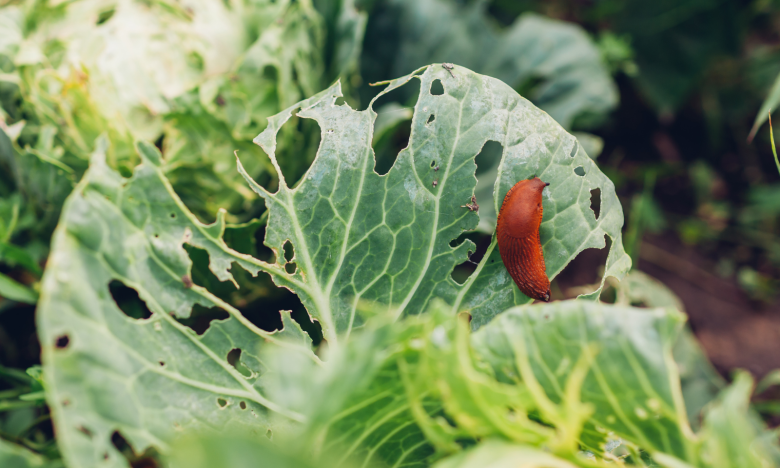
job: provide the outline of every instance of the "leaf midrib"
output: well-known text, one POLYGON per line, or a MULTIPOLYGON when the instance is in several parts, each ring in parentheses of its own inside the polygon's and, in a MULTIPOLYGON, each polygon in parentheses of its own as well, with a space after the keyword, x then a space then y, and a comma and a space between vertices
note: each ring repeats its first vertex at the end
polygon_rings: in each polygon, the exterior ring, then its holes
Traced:
MULTIPOLYGON (((452 148, 437 195, 434 196, 434 219, 431 231, 431 238, 425 263, 416 282, 399 307, 396 313, 396 320, 403 313, 425 277, 428 270, 436 243, 437 232, 440 214, 440 204, 441 196, 444 192, 453 159, 460 140, 461 127, 463 112, 463 106, 468 96, 471 92, 471 87, 470 85, 460 102, 459 109, 457 129, 452 148)), ((415 113, 417 113, 419 102, 415 106, 415 113)), ((412 163, 415 157, 412 153, 412 163)), ((416 167, 411 169, 416 173, 416 167)))

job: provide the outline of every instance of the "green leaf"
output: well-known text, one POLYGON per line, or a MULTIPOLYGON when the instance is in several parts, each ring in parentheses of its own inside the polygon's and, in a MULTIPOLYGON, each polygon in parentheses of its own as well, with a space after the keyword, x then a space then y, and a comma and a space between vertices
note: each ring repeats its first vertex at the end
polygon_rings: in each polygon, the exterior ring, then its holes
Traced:
MULTIPOLYGON (((726 382, 715 370, 689 328, 685 327, 674 345, 673 355, 678 368, 682 392, 689 421, 694 429, 698 429, 703 408, 714 399, 726 382)), ((617 304, 656 308, 660 307, 672 308, 684 313, 682 301, 663 283, 638 270, 632 270, 621 282, 615 285, 617 292, 617 304)))
POLYGON ((280 447, 262 439, 267 437, 274 438, 272 433, 260 433, 254 430, 254 437, 249 437, 245 434, 209 436, 203 434, 199 437, 191 435, 176 443, 167 461, 170 468, 256 468, 260 466, 279 468, 313 468, 336 467, 340 465, 323 462, 316 463, 301 456, 301 450, 293 450, 293 447, 284 446, 280 447))
POLYGON ((760 127, 767 121, 770 113, 777 109, 778 105, 780 105, 780 73, 775 80, 767 96, 763 102, 756 116, 747 141, 752 141, 760 127))
POLYGON ((585 357, 590 368, 582 386, 581 400, 593 406, 594 412, 589 421, 590 430, 608 431, 652 453, 661 452, 696 463, 698 454, 694 436, 688 422, 672 349, 685 319, 683 315, 671 309, 647 310, 616 306, 609 306, 583 301, 568 301, 509 310, 474 335, 474 348, 493 368, 502 380, 513 381, 526 380, 527 372, 523 375, 523 366, 528 366, 551 400, 558 402, 564 399, 564 384, 575 363, 585 357), (596 345, 595 356, 586 354, 592 345, 596 345))
POLYGON ((364 12, 357 9, 354 0, 313 0, 313 4, 318 11, 322 15, 327 27, 326 49, 324 55, 328 59, 327 68, 329 72, 329 80, 338 77, 347 77, 352 80, 359 79, 359 56, 362 49, 363 38, 368 15, 364 12))
POLYGON ((401 42, 395 56, 383 57, 383 42, 377 37, 378 46, 373 49, 368 41, 364 62, 387 61, 392 64, 391 73, 397 76, 412 68, 435 62, 452 62, 486 75, 494 77, 513 87, 552 117, 565 128, 570 129, 576 120, 582 126, 590 126, 600 120, 618 104, 618 93, 597 47, 580 26, 529 13, 519 16, 512 25, 504 29, 498 29, 493 19, 486 12, 489 2, 481 0, 462 6, 462 2, 439 0, 392 0, 384 14, 395 13, 399 31, 378 31, 385 37, 391 34, 401 42))
POLYGON ((573 468, 577 466, 565 460, 560 459, 546 452, 526 446, 512 444, 495 440, 488 440, 471 449, 458 454, 433 465, 433 468, 497 468, 510 467, 537 468, 573 468))
MULTIPOLYGON (((543 410, 544 425, 528 415, 549 401, 540 402, 523 383, 502 383, 475 360, 470 349, 468 325, 458 317, 453 317, 448 306, 440 301, 434 301, 427 313, 392 322, 392 315, 380 315, 352 335, 350 341, 330 354, 322 368, 309 370, 277 349, 268 349, 271 355, 264 359, 286 384, 273 390, 272 395, 285 398, 306 417, 305 430, 292 440, 312 442, 305 445, 312 459, 333 460, 337 464, 350 461, 362 466, 398 466, 425 467, 443 455, 455 453, 479 439, 497 437, 547 448, 572 459, 576 458, 576 443, 581 424, 580 416, 589 414, 574 400, 560 406, 562 412, 547 420, 548 413, 543 410), (299 394, 295 403, 288 395, 303 387, 317 390, 299 394), (575 422, 562 430, 557 430, 557 423, 575 422)), ((577 390, 576 383, 570 388, 576 401, 577 390)))
POLYGON ((775 369, 764 376, 760 381, 756 387, 756 392, 757 394, 761 393, 774 386, 780 385, 780 369, 775 369))
POLYGON ((681 312, 685 312, 682 301, 666 286, 662 283, 654 278, 638 270, 633 270, 616 285, 618 297, 616 302, 626 305, 640 305, 651 308, 663 307, 676 309, 681 312))
POLYGON ((625 34, 630 37, 638 72, 633 79, 644 99, 660 113, 674 112, 681 108, 694 92, 698 90, 710 67, 723 67, 722 62, 716 61, 721 57, 739 55, 740 33, 740 10, 738 4, 727 4, 714 0, 697 0, 682 4, 672 1, 626 3, 608 13, 603 18, 609 17, 610 29, 619 34, 625 34))
POLYGON ((57 461, 51 461, 42 456, 37 454, 22 446, 0 439, 0 465, 4 468, 59 468, 63 466, 61 462, 57 461))
POLYGON ((378 142, 386 136, 391 134, 391 132, 395 127, 402 122, 412 119, 413 113, 412 108, 404 107, 394 101, 383 106, 376 111, 377 115, 374 127, 373 140, 373 145, 376 146, 378 142))
MULTIPOLYGON (((415 370, 432 368, 436 354, 431 354, 425 368, 390 362, 370 351, 380 345, 389 350, 400 340, 412 341, 413 326, 403 326, 382 338, 368 333, 344 346, 345 336, 365 320, 356 313, 366 300, 375 301, 374 314, 390 309, 390 317, 423 312, 437 295, 454 305, 436 307, 444 318, 469 309, 475 327, 510 305, 528 303, 501 265, 495 246, 463 286, 449 278, 453 267, 464 260, 472 242, 450 247, 451 241, 477 224, 479 215, 464 208, 476 185, 474 158, 488 139, 505 144, 495 190, 499 201, 515 182, 537 174, 553 184, 545 195, 545 217, 541 231, 549 276, 554 277, 580 250, 605 246, 605 234, 613 239, 605 274, 620 277, 629 266, 619 238, 623 215, 613 187, 569 133, 503 83, 456 66, 452 75, 440 66, 430 66, 390 83, 384 93, 417 78, 423 85, 415 110, 411 143, 385 177, 374 173, 371 145, 375 113, 334 105, 340 89, 338 84, 270 119, 267 130, 255 139, 268 153, 280 177, 279 191, 273 195, 255 183, 241 165, 242 174, 270 206, 265 244, 276 251, 276 263, 269 264, 232 250, 224 243, 225 211, 219 211, 215 224, 205 225, 186 209, 165 177, 162 155, 150 144, 136 146, 142 162, 128 179, 120 176, 106 164, 107 141, 100 139, 89 170, 66 202, 43 281, 38 320, 48 395, 63 456, 73 466, 128 466, 110 440, 118 432, 139 455, 152 446, 165 455, 178 430, 280 429, 298 422, 317 433, 336 411, 381 392, 388 397, 334 422, 332 434, 349 434, 379 425, 382 429, 351 438, 345 452, 424 466, 434 447, 452 447, 458 441, 447 430, 468 438, 492 433, 490 420, 478 414, 460 389, 457 398, 427 397, 415 383, 397 377, 426 375, 415 370), (236 264, 253 274, 269 273, 277 284, 297 292, 310 314, 320 321, 331 352, 345 349, 352 358, 337 371, 321 374, 307 338, 285 312, 283 332, 271 335, 250 324, 238 311, 192 281, 192 262, 183 247, 185 243, 207 252, 211 272, 221 281, 230 281, 236 264), (297 187, 288 187, 275 155, 278 128, 298 110, 301 117, 316 119, 324 135, 315 162, 297 187), (115 280, 134 290, 151 316, 143 320, 121 310, 108 287, 115 280), (229 316, 199 335, 183 324, 194 306, 222 308, 229 316), (430 421, 445 411, 462 416, 456 429, 444 429, 430 421), (590 209, 590 189, 601 190, 601 211, 598 220, 590 209), (437 97, 429 91, 434 80, 441 80, 446 94, 437 97), (288 261, 281 252, 289 239, 296 254, 288 261), (227 357, 235 349, 241 349, 240 359, 233 367, 227 357), (291 386, 285 372, 292 372, 300 385, 291 386), (312 398, 312 388, 320 389, 323 400, 312 398), (355 382, 352 393, 342 391, 348 382, 355 382), (425 123, 431 114, 437 115, 433 125, 425 123), (309 401, 323 401, 313 410, 309 401)), ((545 418, 568 429, 556 444, 570 448, 584 412, 570 398, 562 408, 579 408, 568 415, 537 393, 531 400, 524 390, 480 378, 478 388, 483 401, 499 396, 523 412, 539 407, 545 418)), ((456 359, 455 347, 448 347, 449 367, 436 378, 460 388, 456 381, 475 372, 456 359)), ((555 435, 541 424, 526 420, 501 430, 546 440, 555 435)))
MULTIPOLYGON (((371 141, 376 115, 370 106, 365 112, 334 104, 341 93, 339 83, 271 118, 267 129, 254 140, 268 153, 280 176, 279 190, 273 194, 252 180, 240 164, 239 168, 253 189, 266 200, 270 215, 264 243, 275 251, 279 269, 287 262, 280 253, 288 240, 295 250, 295 273, 282 277, 274 276, 278 284, 295 280, 294 289, 311 315, 320 320, 325 338, 334 347, 338 342, 338 333, 348 333, 362 322, 356 311, 361 300, 381 302, 399 315, 423 311, 434 296, 451 304, 454 311, 468 310, 473 317, 472 326, 479 327, 503 309, 531 301, 513 284, 500 259, 495 239, 474 273, 461 286, 449 276, 456 265, 465 261, 475 245, 467 240, 454 247, 450 242, 477 226, 480 215, 465 208, 476 187, 474 158, 488 140, 497 141, 504 146, 491 202, 496 213, 507 191, 519 180, 537 176, 552 184, 544 193, 544 217, 540 230, 548 277, 553 278, 583 249, 605 247, 605 235, 612 239, 604 276, 622 277, 631 264, 621 245, 622 210, 613 186, 571 136, 547 114, 539 110, 502 82, 456 66, 451 73, 439 65, 432 65, 390 82, 378 97, 415 79, 421 80, 421 90, 415 109, 409 146, 400 152, 392 169, 382 177, 375 172, 371 141), (316 159, 300 183, 291 189, 281 172, 276 155, 276 133, 295 112, 299 116, 317 120, 323 135, 316 159), (600 189, 601 206, 598 220, 589 206, 594 189, 600 189), (435 80, 443 83, 444 95, 430 93, 435 80)), ((601 287, 589 297, 598 298, 601 287)))
POLYGON ((720 394, 717 401, 710 407, 705 415, 702 433, 703 449, 707 456, 707 460, 712 468, 741 467, 749 468, 756 467, 776 466, 780 459, 776 434, 764 430, 757 416, 749 407, 754 382, 748 373, 741 371, 736 374, 733 383, 720 394))
POLYGON ((1 273, 0 274, 0 297, 20 302, 31 304, 35 304, 38 298, 38 293, 34 290, 1 273))
MULTIPOLYGON (((321 369, 313 368, 294 356, 274 350, 264 359, 279 377, 278 383, 268 389, 276 399, 285 398, 289 405, 306 416, 307 423, 301 431, 287 436, 292 440, 305 442, 302 449, 314 460, 332 461, 337 467, 351 460, 359 466, 401 466, 420 468, 428 466, 435 449, 415 419, 410 398, 400 377, 398 359, 419 356, 420 350, 410 349, 406 343, 419 335, 432 321, 423 319, 419 321, 393 324, 378 324, 354 334, 346 345, 331 353, 321 369)), ((427 411, 435 414, 441 411, 441 402, 432 396, 419 404, 427 411)))
MULTIPOLYGON (((715 451, 700 443, 710 430, 694 435, 688 424, 673 349, 685 317, 670 309, 643 309, 576 301, 530 306, 509 310, 469 337, 467 327, 451 316, 447 305, 437 301, 426 314, 391 323, 384 317, 373 318, 319 368, 303 365, 272 347, 264 359, 284 383, 270 390, 306 416, 305 430, 291 439, 303 444, 313 460, 331 460, 323 454, 338 454, 336 461, 350 459, 362 466, 386 465, 427 466, 445 454, 451 456, 446 463, 488 463, 491 450, 476 448, 475 454, 457 454, 479 440, 500 439, 524 446, 502 443, 495 453, 506 453, 507 460, 523 461, 522 449, 535 461, 534 447, 541 447, 553 461, 591 467, 602 457, 611 461, 616 446, 637 465, 644 451, 664 466, 707 466, 715 451), (578 442, 596 456, 582 458, 578 442)), ((742 447, 766 443, 758 426, 739 440, 742 447)), ((745 418, 745 407, 729 402, 723 411, 745 418)))
POLYGON ((129 466, 111 441, 115 431, 122 435, 138 454, 153 446, 164 453, 177 431, 191 429, 271 428, 270 413, 278 412, 293 422, 301 416, 267 399, 263 388, 269 378, 257 356, 263 347, 281 346, 290 354, 303 354, 307 360, 318 362, 302 332, 284 312, 284 331, 268 334, 247 321, 237 310, 190 281, 191 262, 182 246, 185 242, 208 252, 212 272, 223 281, 233 278, 228 270, 233 262, 252 272, 281 270, 229 249, 221 237, 225 228, 223 211, 213 225, 202 225, 180 202, 162 173, 160 153, 150 144, 138 144, 141 161, 131 178, 125 180, 105 164, 106 141, 101 140, 87 173, 68 199, 55 234, 37 311, 38 330, 42 348, 47 398, 53 415, 60 448, 69 466, 129 466), (135 290, 152 315, 146 319, 135 319, 120 311, 107 286, 114 279, 135 290), (194 304, 224 309, 230 317, 213 322, 201 336, 177 320, 187 318, 194 304), (239 348, 240 360, 231 366, 227 355, 239 348))
MULTIPOLYGON (((106 133, 111 141, 107 156, 110 165, 128 175, 137 161, 133 147, 134 138, 163 142, 166 173, 186 204, 204 220, 220 208, 231 209, 233 222, 244 222, 257 214, 256 197, 241 181, 233 162, 234 149, 253 154, 255 162, 247 168, 253 176, 269 180, 272 167, 250 140, 265 127, 266 118, 320 89, 333 78, 324 74, 325 37, 323 20, 310 3, 286 0, 257 2, 240 0, 224 3, 198 1, 186 7, 170 2, 71 3, 30 0, 21 5, 5 5, 0 12, 0 22, 8 28, 0 36, 0 54, 6 56, 24 103, 25 118, 33 119, 26 140, 32 140, 47 127, 53 131, 54 152, 35 152, 49 163, 70 167, 79 175, 85 171, 93 140, 106 133)), ((344 49, 331 66, 337 71, 353 70, 366 18, 350 2, 333 8, 340 21, 332 26, 335 37, 327 43, 344 49)), ((292 153, 302 149, 300 132, 286 131, 281 145, 292 153)), ((308 161, 303 159, 290 164, 300 175, 308 161)), ((61 207, 64 196, 54 206, 61 207)))

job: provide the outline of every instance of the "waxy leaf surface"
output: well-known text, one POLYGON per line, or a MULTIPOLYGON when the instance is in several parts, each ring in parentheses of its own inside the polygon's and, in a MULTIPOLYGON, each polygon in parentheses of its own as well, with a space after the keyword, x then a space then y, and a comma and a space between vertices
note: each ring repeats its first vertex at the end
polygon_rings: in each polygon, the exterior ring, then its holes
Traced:
MULTIPOLYGON (((454 242, 462 233, 476 229, 480 214, 467 208, 477 184, 475 158, 487 141, 497 141, 503 148, 492 203, 496 213, 507 191, 518 181, 536 176, 552 185, 543 193, 544 218, 540 230, 548 276, 552 279, 583 249, 606 247, 605 235, 612 239, 604 276, 621 277, 631 265, 620 241, 623 213, 613 185, 581 148, 575 137, 501 81, 455 66, 451 71, 440 65, 432 65, 390 82, 378 97, 417 78, 422 82, 413 118, 410 141, 386 175, 376 174, 371 143, 376 115, 371 107, 361 112, 335 102, 341 94, 339 83, 269 119, 269 127, 254 140, 269 154, 279 174, 280 189, 271 194, 244 173, 249 183, 265 200, 270 212, 265 244, 276 252, 280 267, 285 261, 281 251, 288 240, 294 246, 296 270, 290 277, 308 312, 322 322, 324 336, 332 344, 362 322, 357 312, 362 299, 377 302, 395 310, 398 315, 421 313, 435 296, 452 305, 454 311, 469 310, 476 328, 511 306, 531 302, 515 285, 502 264, 494 239, 476 270, 463 285, 455 282, 450 273, 476 250, 472 241, 454 242), (277 131, 293 114, 318 121, 322 139, 314 164, 295 187, 289 186, 282 175, 275 152, 277 131), (591 197, 599 197, 599 216, 591 208, 591 197)), ((591 295, 598 298, 601 287, 591 295)))
POLYGON ((38 308, 38 323, 47 387, 47 399, 53 414, 60 448, 70 467, 128 467, 128 462, 111 442, 119 435, 139 454, 151 447, 164 453, 173 437, 182 430, 219 430, 234 428, 264 432, 272 426, 269 412, 278 412, 293 422, 302 418, 265 397, 266 368, 258 356, 264 346, 279 346, 317 361, 298 326, 283 312, 284 331, 272 334, 256 328, 236 310, 189 280, 192 263, 182 245, 186 242, 209 252, 212 271, 223 280, 232 278, 227 269, 233 261, 254 273, 269 266, 229 249, 221 238, 224 227, 224 211, 213 226, 200 223, 181 203, 162 174, 159 151, 145 143, 138 146, 142 161, 130 179, 124 179, 105 164, 105 141, 101 141, 87 173, 67 201, 55 235, 38 308), (113 280, 135 290, 152 315, 145 319, 132 318, 121 311, 108 289, 113 280), (202 336, 177 320, 188 318, 194 305, 223 308, 229 318, 213 321, 202 336), (231 365, 227 356, 235 349, 241 350, 239 364, 231 365))
MULTIPOLYGON (((344 348, 351 331, 365 322, 357 310, 390 311, 394 317, 423 313, 437 297, 449 312, 470 311, 475 328, 511 306, 531 302, 516 287, 503 267, 494 242, 465 284, 455 283, 450 273, 476 249, 471 241, 455 241, 465 232, 476 228, 480 214, 466 208, 476 187, 474 158, 489 139, 504 148, 494 189, 496 208, 514 182, 537 175, 552 185, 544 193, 544 219, 540 230, 549 277, 554 278, 582 249, 605 246, 605 235, 613 239, 604 274, 621 277, 630 264, 621 244, 622 212, 613 187, 569 133, 505 84, 457 66, 450 70, 433 64, 387 84, 386 93, 417 78, 423 83, 413 118, 411 140, 387 175, 376 174, 371 144, 375 113, 334 104, 341 93, 338 84, 270 118, 267 129, 255 139, 271 158, 280 178, 279 191, 271 194, 254 182, 239 163, 239 169, 252 188, 264 197, 269 211, 265 243, 278 253, 271 264, 231 250, 223 240, 225 212, 219 211, 215 224, 204 225, 185 207, 164 175, 162 155, 149 143, 136 145, 142 163, 125 179, 105 164, 106 142, 101 139, 86 175, 65 203, 42 286, 38 322, 49 401, 64 458, 71 466, 129 466, 113 441, 125 439, 138 455, 152 449, 164 453, 180 430, 279 432, 286 425, 321 419, 298 404, 317 388, 311 379, 294 388, 263 361, 268 354, 291 356, 316 368, 320 365, 305 334, 283 312, 284 330, 273 334, 255 327, 234 308, 192 281, 192 264, 184 244, 206 251, 210 269, 220 281, 232 281, 231 267, 270 274, 276 284, 294 291, 312 316, 320 321, 325 338, 333 350, 344 348), (314 163, 296 186, 287 185, 275 155, 276 134, 293 113, 316 120, 323 137, 314 163), (136 291, 151 316, 139 320, 123 312, 112 297, 110 286, 116 282, 136 291), (215 321, 200 335, 184 324, 195 306, 225 310, 228 318, 215 321), (591 211, 591 189, 600 189, 600 216, 591 211), (289 261, 282 253, 289 240, 295 253, 289 261), (432 93, 435 80, 440 82, 444 93, 432 93)), ((427 456, 432 450, 412 424, 380 440, 400 446, 400 452, 384 446, 390 455, 427 456)), ((386 417, 397 417, 392 405, 405 403, 401 394, 388 405, 386 417)), ((352 448, 359 454, 373 439, 363 439, 352 448)), ((363 426, 344 419, 346 429, 362 430, 363 426)))

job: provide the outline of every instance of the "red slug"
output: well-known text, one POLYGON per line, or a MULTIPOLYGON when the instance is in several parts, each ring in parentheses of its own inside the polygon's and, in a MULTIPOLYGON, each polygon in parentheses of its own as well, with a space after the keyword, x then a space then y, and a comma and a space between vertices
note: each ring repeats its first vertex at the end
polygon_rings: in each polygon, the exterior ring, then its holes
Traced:
POLYGON ((542 198, 542 190, 550 184, 542 181, 537 177, 531 179, 523 180, 514 185, 506 195, 498 215, 497 228, 497 236, 499 251, 504 264, 519 289, 528 297, 548 302, 550 298, 550 283, 545 271, 545 264, 539 236, 539 228, 543 217, 542 198))

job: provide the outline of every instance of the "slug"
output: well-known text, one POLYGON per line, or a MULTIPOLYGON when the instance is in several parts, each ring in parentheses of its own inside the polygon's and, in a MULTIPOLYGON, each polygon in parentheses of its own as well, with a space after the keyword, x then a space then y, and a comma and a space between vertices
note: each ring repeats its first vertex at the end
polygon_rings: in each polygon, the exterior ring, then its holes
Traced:
POLYGON ((506 195, 498 215, 497 228, 497 236, 499 251, 504 264, 519 289, 529 297, 547 302, 550 300, 550 283, 545 271, 545 264, 539 236, 539 228, 543 217, 542 196, 543 189, 550 185, 535 177, 533 179, 523 180, 514 185, 506 195))

